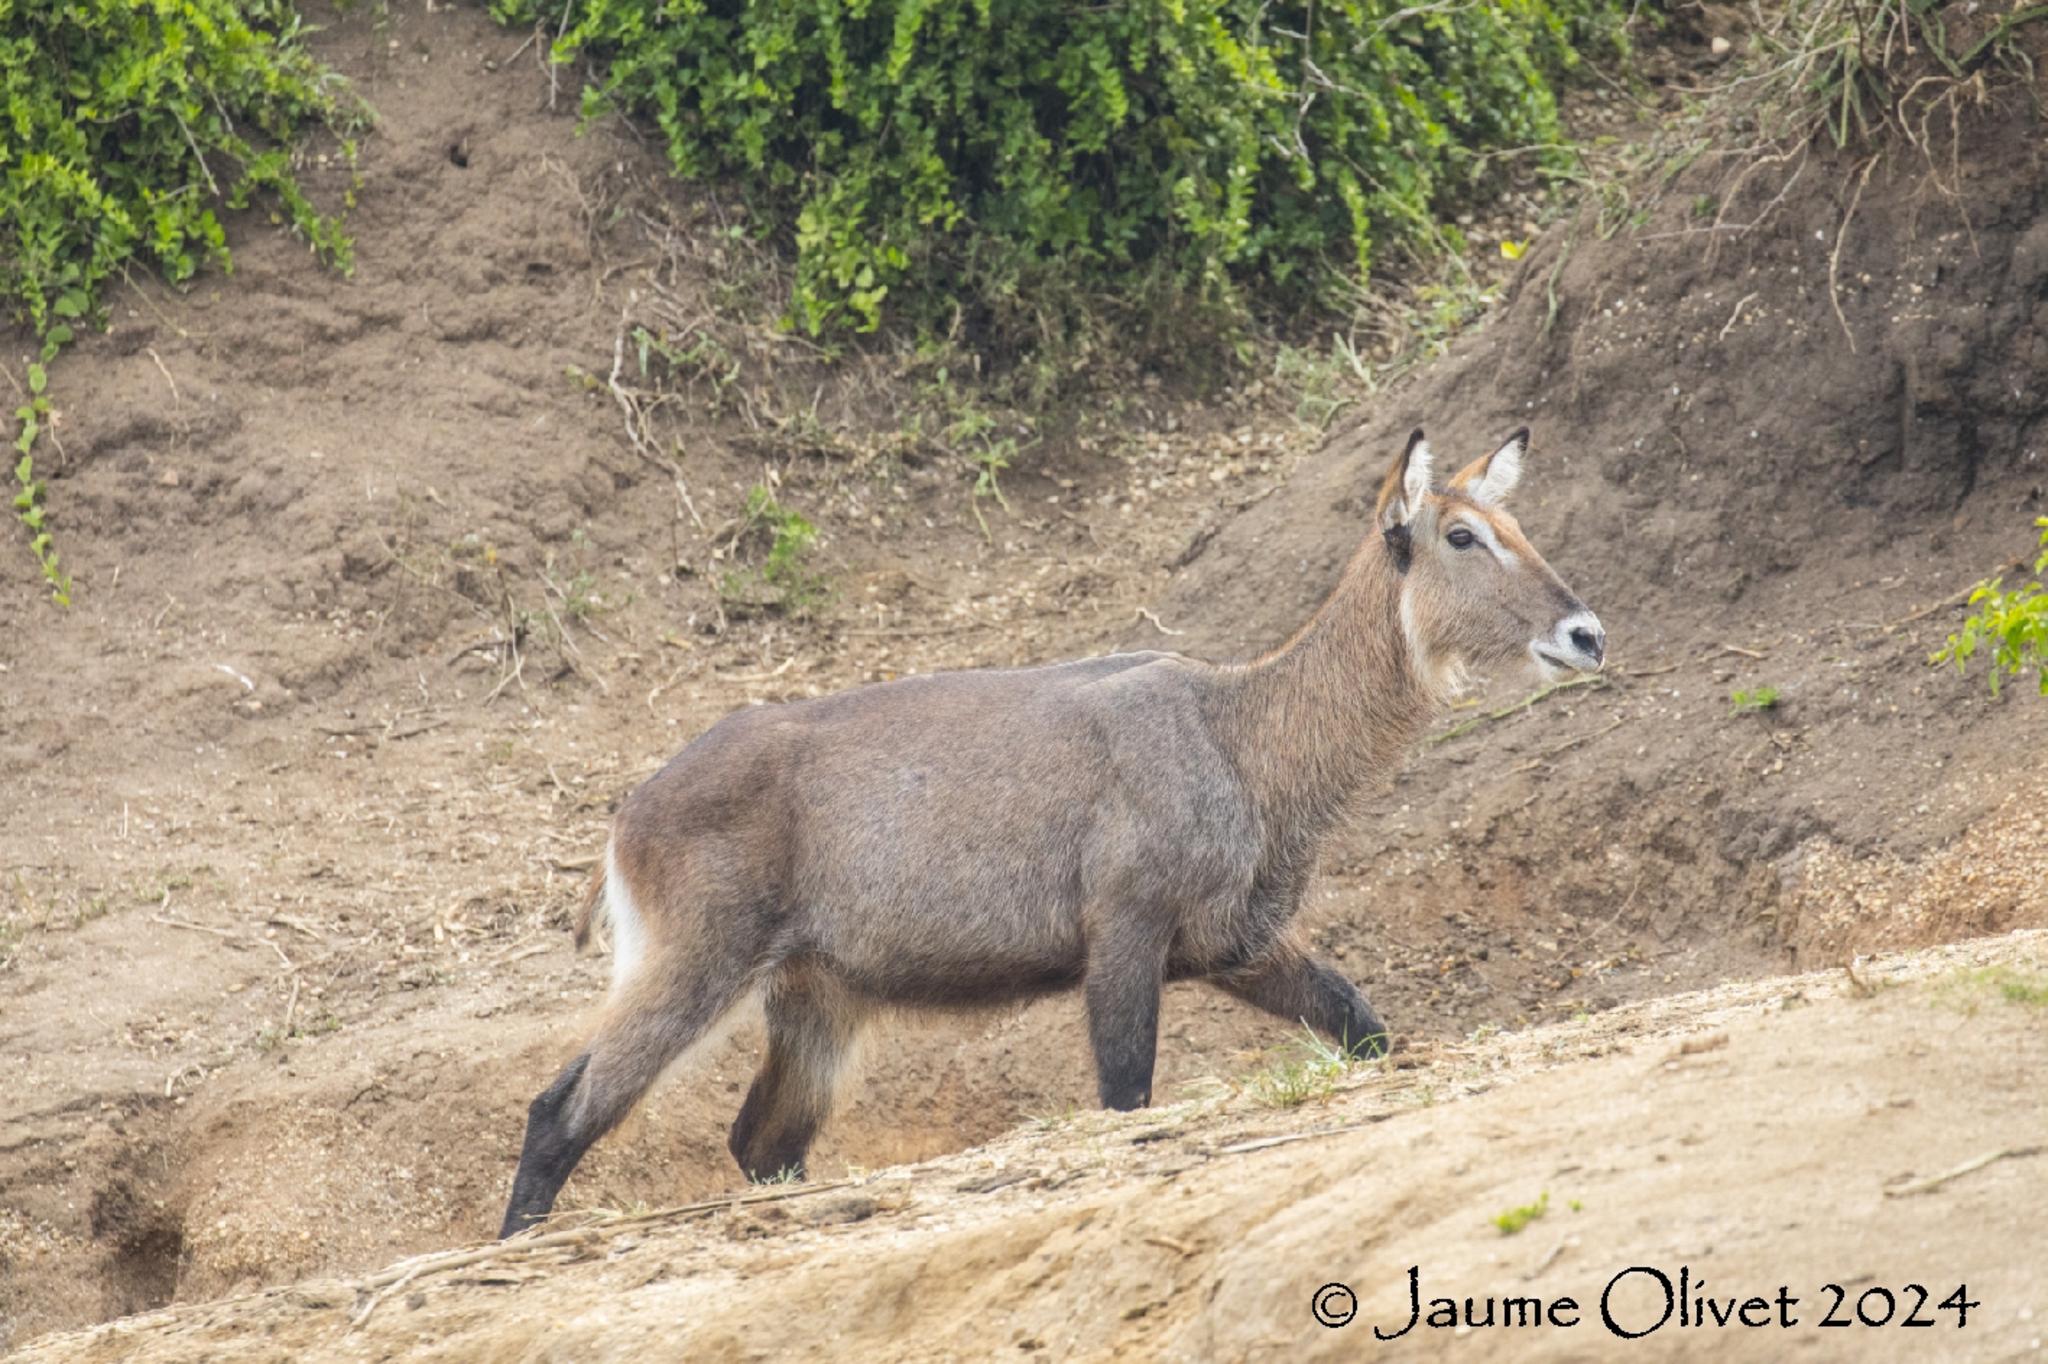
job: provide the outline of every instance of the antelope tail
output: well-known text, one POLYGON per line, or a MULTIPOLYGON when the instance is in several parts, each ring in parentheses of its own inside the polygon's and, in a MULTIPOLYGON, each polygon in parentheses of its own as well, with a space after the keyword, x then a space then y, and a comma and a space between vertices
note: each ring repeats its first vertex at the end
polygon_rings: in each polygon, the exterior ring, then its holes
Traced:
POLYGON ((609 855, 599 860, 594 867, 572 926, 574 944, 579 950, 587 946, 595 918, 602 900, 606 883, 609 855))

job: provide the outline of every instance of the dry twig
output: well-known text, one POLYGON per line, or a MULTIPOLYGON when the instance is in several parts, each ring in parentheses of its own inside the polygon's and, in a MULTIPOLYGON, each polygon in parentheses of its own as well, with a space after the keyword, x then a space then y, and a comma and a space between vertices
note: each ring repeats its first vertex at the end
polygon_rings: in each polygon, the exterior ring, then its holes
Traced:
POLYGON ((1856 343, 1840 304, 1838 282, 1840 256, 1846 233, 1858 207, 1865 186, 1880 157, 1874 154, 1866 161, 1847 209, 1839 225, 1829 264, 1829 281, 1830 301, 1852 353, 1857 353, 1856 343))
POLYGON ((1148 621, 1156 627, 1162 634, 1170 636, 1179 636, 1187 634, 1185 630, 1170 628, 1164 625, 1156 614, 1146 607, 1140 606, 1136 608, 1136 615, 1148 621))
POLYGON ((2033 1145, 1998 1150, 1976 1157, 1940 1174, 1895 1188, 1888 1188, 1883 1191, 1886 1197, 1904 1197, 1932 1191, 1958 1178, 1984 1168, 2002 1159, 2016 1159, 2041 1155, 2048 1147, 2033 1145))
POLYGON ((814 1195, 846 1187, 854 1181, 842 1180, 798 1188, 684 1205, 638 1214, 600 1213, 593 1222, 577 1228, 534 1235, 521 1235, 495 1243, 459 1251, 438 1253, 403 1261, 360 1282, 358 1291, 370 1295, 350 1320, 351 1331, 365 1325, 383 1301, 423 1277, 499 1258, 568 1246, 594 1243, 626 1227, 685 1218, 814 1195))
POLYGON ((1559 692, 1588 687, 1603 688, 1611 685, 1607 674, 1599 673, 1547 685, 1516 703, 1465 721, 1437 735, 1431 736, 1428 742, 1433 745, 1450 741, 1486 723, 1502 719, 1529 708, 1559 692))

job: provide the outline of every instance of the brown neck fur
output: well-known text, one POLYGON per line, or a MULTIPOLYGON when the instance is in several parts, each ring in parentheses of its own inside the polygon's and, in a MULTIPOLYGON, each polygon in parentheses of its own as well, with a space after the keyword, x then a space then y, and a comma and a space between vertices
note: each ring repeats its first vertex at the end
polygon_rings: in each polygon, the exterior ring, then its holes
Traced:
POLYGON ((1341 814, 1350 797, 1367 780, 1392 772, 1403 750, 1422 734, 1434 705, 1412 669, 1400 615, 1401 580, 1382 537, 1374 535, 1352 556, 1335 588, 1305 625, 1278 650, 1252 663, 1223 671, 1229 702, 1221 730, 1266 817, 1280 827, 1317 835, 1341 814))

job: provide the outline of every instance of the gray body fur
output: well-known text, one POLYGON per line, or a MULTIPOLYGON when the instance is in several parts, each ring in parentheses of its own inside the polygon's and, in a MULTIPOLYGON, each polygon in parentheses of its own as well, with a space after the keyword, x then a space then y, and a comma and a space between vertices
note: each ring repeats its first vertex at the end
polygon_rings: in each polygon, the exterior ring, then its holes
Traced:
POLYGON ((1221 665, 1150 651, 1048 666, 912 677, 821 698, 741 710, 722 719, 627 797, 577 931, 580 942, 600 898, 614 922, 615 966, 610 1005, 591 1043, 533 1103, 503 1235, 545 1214, 584 1150, 622 1117, 668 1065, 755 987, 764 989, 768 1052, 731 1132, 730 1150, 752 1178, 800 1173, 849 1049, 867 1018, 885 1008, 987 1006, 1081 985, 1101 1100, 1114 1109, 1149 1103, 1162 984, 1203 977, 1258 1007, 1371 1053, 1386 1049, 1385 1027, 1349 980, 1305 952, 1291 931, 1323 839, 1362 784, 1389 775, 1462 665, 1539 658, 1545 666, 1598 667, 1605 646, 1597 623, 1492 503, 1517 473, 1525 432, 1435 493, 1419 432, 1380 492, 1381 536, 1369 537, 1317 614, 1281 649, 1248 665, 1221 665))

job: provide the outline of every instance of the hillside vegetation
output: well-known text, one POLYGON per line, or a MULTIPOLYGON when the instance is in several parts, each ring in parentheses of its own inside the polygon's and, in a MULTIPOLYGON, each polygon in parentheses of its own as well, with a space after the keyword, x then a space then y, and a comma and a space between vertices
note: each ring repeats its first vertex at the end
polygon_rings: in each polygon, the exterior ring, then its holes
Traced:
MULTIPOLYGON (((1020 338, 1053 334, 1083 297, 1131 308, 1194 306, 1213 319, 1241 309, 1256 290, 1273 309, 1334 304, 1394 249, 1457 234, 1439 224, 1447 210, 1480 192, 1497 157, 1562 160, 1554 84, 1585 48, 1617 45, 1625 7, 1607 0, 1522 0, 1494 5, 1410 6, 1391 0, 1315 4, 1196 0, 1164 5, 1073 6, 1026 0, 824 0, 670 5, 656 0, 594 0, 575 7, 553 53, 594 58, 603 75, 585 94, 588 111, 615 108, 658 124, 677 175, 735 177, 771 232, 792 236, 797 266, 791 319, 809 332, 875 328, 888 311, 939 329, 968 311, 1020 338)), ((495 0, 501 16, 549 23, 564 12, 539 0, 495 0)))

